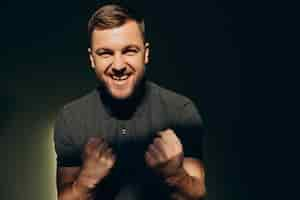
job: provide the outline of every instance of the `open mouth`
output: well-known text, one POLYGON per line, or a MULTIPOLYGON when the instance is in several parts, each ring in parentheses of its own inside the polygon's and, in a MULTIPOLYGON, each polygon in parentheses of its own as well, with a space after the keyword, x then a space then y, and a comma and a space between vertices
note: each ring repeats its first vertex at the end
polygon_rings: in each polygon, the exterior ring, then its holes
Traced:
POLYGON ((113 80, 120 81, 127 80, 128 79, 130 75, 125 75, 119 76, 111 75, 111 77, 113 80))

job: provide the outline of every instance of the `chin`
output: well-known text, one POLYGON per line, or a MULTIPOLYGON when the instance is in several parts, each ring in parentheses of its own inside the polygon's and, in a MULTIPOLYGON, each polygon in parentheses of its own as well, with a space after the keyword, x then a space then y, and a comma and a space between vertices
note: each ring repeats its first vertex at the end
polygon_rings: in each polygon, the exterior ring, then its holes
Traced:
POLYGON ((108 81, 105 81, 105 79, 100 79, 100 81, 102 85, 105 90, 111 97, 112 98, 116 100, 125 100, 129 99, 133 96, 134 96, 137 91, 139 87, 143 82, 143 80, 145 80, 143 76, 141 76, 140 79, 135 80, 130 82, 127 87, 121 88, 116 87, 108 81))
POLYGON ((117 92, 115 91, 111 91, 110 89, 110 93, 113 98, 117 100, 125 100, 131 97, 133 92, 131 91, 125 91, 127 92, 123 91, 122 92, 118 91, 117 92))

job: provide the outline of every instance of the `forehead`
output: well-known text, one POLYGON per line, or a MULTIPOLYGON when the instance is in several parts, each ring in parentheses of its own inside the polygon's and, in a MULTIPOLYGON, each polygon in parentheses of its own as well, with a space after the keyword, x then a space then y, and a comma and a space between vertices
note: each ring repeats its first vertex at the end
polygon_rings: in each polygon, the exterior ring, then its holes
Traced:
POLYGON ((138 24, 134 21, 128 21, 120 27, 116 27, 111 29, 95 29, 92 34, 92 46, 95 48, 122 48, 123 46, 132 45, 137 45, 139 46, 144 44, 142 33, 140 29, 138 24))

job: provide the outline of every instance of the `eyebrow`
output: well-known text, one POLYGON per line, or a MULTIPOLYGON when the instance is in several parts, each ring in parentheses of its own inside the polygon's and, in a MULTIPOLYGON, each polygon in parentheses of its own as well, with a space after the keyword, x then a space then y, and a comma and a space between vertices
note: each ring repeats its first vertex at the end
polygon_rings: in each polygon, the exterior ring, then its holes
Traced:
MULTIPOLYGON (((113 50, 108 48, 99 48, 95 50, 95 53, 109 52, 113 52, 113 50)), ((134 48, 138 50, 142 50, 141 49, 139 46, 131 44, 132 45, 128 45, 121 49, 121 51, 123 51, 127 49, 134 48)))
POLYGON ((139 46, 135 45, 128 45, 121 50, 123 50, 131 48, 134 48, 140 50, 141 48, 139 46))
POLYGON ((95 53, 110 52, 112 52, 112 50, 107 48, 99 48, 95 50, 95 53))

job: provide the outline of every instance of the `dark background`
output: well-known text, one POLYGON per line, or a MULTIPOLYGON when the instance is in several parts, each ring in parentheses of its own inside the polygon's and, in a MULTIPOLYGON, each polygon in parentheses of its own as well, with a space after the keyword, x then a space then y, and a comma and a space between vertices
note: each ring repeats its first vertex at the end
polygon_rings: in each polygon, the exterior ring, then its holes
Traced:
MULTIPOLYGON (((55 156, 52 138, 52 129, 56 113, 62 105, 86 93, 95 87, 96 80, 88 62, 87 51, 87 21, 95 6, 95 1, 46 1, 2 1, 0 16, 1 28, 0 114, 0 131, 1 173, 0 199, 7 200, 55 200, 55 156)), ((244 137, 240 122, 240 84, 240 42, 238 5, 225 1, 149 1, 127 0, 132 6, 144 11, 146 22, 146 32, 151 45, 150 63, 147 67, 149 78, 165 87, 185 95, 194 100, 204 119, 208 132, 205 142, 205 162, 207 169, 208 200, 220 200, 251 199, 248 184, 242 171, 242 148, 249 145, 244 137)))

